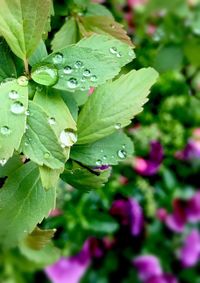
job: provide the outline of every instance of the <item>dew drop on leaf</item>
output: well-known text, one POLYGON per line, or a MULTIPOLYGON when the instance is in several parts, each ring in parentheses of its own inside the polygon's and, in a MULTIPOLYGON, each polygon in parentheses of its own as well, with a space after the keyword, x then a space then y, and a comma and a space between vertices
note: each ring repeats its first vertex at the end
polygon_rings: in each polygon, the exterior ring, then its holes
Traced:
POLYGON ((62 64, 63 62, 63 58, 64 58, 62 53, 56 53, 53 58, 53 63, 56 64, 62 64))
POLYGON ((77 79, 73 78, 70 78, 68 81, 68 87, 72 89, 74 89, 78 86, 78 82, 77 79))
POLYGON ((73 144, 77 142, 77 136, 75 132, 73 130, 69 129, 66 129, 62 131, 60 135, 60 139, 61 145, 63 148, 67 147, 71 147, 73 144))
POLYGON ((99 166, 103 165, 102 164, 102 161, 100 159, 96 161, 96 165, 99 166))
POLYGON ((83 73, 83 76, 86 77, 90 77, 91 75, 91 74, 90 70, 86 69, 85 69, 83 73))
POLYGON ((2 126, 0 129, 0 133, 5 136, 10 135, 11 131, 9 127, 7 126, 2 126))
POLYGON ((10 91, 8 95, 10 99, 15 100, 19 98, 19 95, 17 91, 13 90, 11 91, 10 91))
POLYGON ((121 130, 121 124, 120 123, 116 123, 115 125, 115 129, 119 130, 120 128, 121 130))
POLYGON ((11 105, 11 109, 10 107, 12 113, 16 114, 20 114, 24 113, 24 106, 21 102, 17 101, 15 102, 11 105))
POLYGON ((56 121, 54 117, 50 117, 48 120, 48 123, 51 125, 55 125, 56 123, 56 121))
POLYGON ((25 115, 28 116, 30 116, 30 111, 26 110, 28 111, 25 111, 25 115))
POLYGON ((103 159, 106 160, 107 158, 106 154, 105 156, 104 154, 103 159))
POLYGON ((63 71, 65 75, 66 74, 67 75, 72 73, 73 71, 73 70, 70 66, 66 66, 66 68, 65 66, 63 71))
POLYGON ((44 158, 47 159, 50 157, 50 153, 49 152, 45 152, 44 154, 44 158))
POLYGON ((96 82, 97 81, 97 77, 94 75, 93 76, 92 75, 90 79, 92 82, 96 82))
POLYGON ((116 54, 117 52, 117 48, 115 47, 111 47, 109 50, 111 54, 116 54))
POLYGON ((122 56, 122 54, 120 52, 115 55, 119 58, 123 57, 122 56))
POLYGON ((17 81, 20 86, 27 86, 28 84, 28 78, 24 76, 22 76, 18 78, 17 81))
POLYGON ((43 85, 50 86, 55 85, 58 80, 58 71, 56 67, 53 65, 49 64, 47 65, 42 65, 34 68, 31 75, 33 80, 38 83, 43 85))
POLYGON ((0 165, 3 166, 6 164, 7 160, 8 159, 2 158, 4 159, 0 159, 0 165))
POLYGON ((123 149, 119 149, 121 150, 118 150, 117 154, 120 159, 125 159, 127 155, 127 152, 123 149))
POLYGON ((80 61, 76 61, 75 66, 74 64, 75 68, 80 69, 78 68, 83 68, 84 66, 82 62, 80 61))

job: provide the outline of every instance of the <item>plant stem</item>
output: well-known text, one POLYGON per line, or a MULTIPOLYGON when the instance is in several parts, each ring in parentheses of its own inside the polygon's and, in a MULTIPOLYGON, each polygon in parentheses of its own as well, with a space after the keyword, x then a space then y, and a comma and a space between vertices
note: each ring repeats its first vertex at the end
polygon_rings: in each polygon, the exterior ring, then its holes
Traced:
POLYGON ((26 75, 29 76, 29 67, 27 58, 25 58, 24 61, 24 66, 26 75))

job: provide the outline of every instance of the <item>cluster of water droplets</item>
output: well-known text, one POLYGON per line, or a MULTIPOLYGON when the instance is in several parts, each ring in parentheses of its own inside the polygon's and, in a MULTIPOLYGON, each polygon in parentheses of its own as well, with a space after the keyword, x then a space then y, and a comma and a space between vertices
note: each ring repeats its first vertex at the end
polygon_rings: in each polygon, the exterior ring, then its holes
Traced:
MULTIPOLYGON (((96 75, 91 72, 87 67, 85 67, 83 62, 79 60, 78 60, 73 64, 68 65, 70 64, 64 66, 63 71, 63 75, 60 76, 62 77, 66 76, 67 78, 67 87, 73 90, 74 90, 79 87, 83 91, 89 89, 98 79, 96 75), (81 77, 80 79, 78 78, 81 77)), ((53 58, 52 60, 55 65, 64 65, 65 61, 64 57, 62 53, 56 53, 53 58)))
MULTIPOLYGON (((109 159, 112 158, 113 160, 118 159, 125 159, 127 156, 126 146, 125 145, 121 145, 123 146, 118 150, 117 151, 115 155, 111 155, 109 158, 109 159)), ((109 161, 107 161, 108 159, 107 155, 103 154, 104 152, 103 148, 102 150, 99 151, 102 153, 102 157, 97 160, 96 163, 97 166, 108 165, 109 165, 109 161)))
POLYGON ((75 143, 77 142, 77 136, 74 130, 70 129, 64 129, 60 134, 60 141, 61 145, 63 148, 70 147, 75 143))

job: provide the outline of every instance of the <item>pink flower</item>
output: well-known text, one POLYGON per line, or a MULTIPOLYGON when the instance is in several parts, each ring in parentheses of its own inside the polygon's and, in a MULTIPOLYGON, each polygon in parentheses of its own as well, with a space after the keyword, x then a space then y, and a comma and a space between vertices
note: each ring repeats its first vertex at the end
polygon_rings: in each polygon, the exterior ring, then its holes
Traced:
POLYGON ((150 145, 150 150, 149 157, 150 158, 146 159, 140 157, 136 157, 134 160, 133 167, 138 174, 145 176, 150 176, 156 174, 158 171, 162 162, 163 156, 163 149, 161 145, 158 141, 152 141, 150 145))
POLYGON ((193 230, 186 238, 183 246, 180 251, 179 257, 183 266, 186 267, 191 267, 198 263, 200 256, 200 235, 199 231, 195 230, 193 230))
POLYGON ((148 1, 149 0, 128 0, 127 2, 129 6, 133 8, 139 6, 146 4, 148 1))
POLYGON ((141 232, 143 228, 144 222, 142 209, 138 203, 137 201, 132 198, 132 199, 125 200, 123 199, 114 201, 110 210, 111 215, 116 217, 117 218, 118 218, 122 225, 131 227, 130 228, 131 234, 134 236, 138 236, 141 232))
POLYGON ((161 268, 159 260, 155 256, 151 255, 143 255, 136 257, 133 261, 133 263, 137 270, 139 274, 139 278, 143 281, 146 281, 150 279, 151 277, 156 276, 162 275, 162 268, 161 268))
POLYGON ((86 241, 82 249, 79 254, 76 255, 71 257, 62 257, 59 261, 45 269, 45 272, 52 283, 79 283, 80 280, 86 271, 89 266, 91 261, 91 257, 89 249, 89 241, 86 241))

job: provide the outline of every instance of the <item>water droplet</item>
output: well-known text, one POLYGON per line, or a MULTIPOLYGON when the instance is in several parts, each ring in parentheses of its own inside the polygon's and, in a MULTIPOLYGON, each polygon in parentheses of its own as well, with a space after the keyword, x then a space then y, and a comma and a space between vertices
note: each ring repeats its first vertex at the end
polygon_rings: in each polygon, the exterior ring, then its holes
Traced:
POLYGON ((9 127, 7 126, 2 126, 0 129, 0 133, 5 136, 10 135, 11 131, 9 127))
POLYGON ((6 164, 7 160, 8 159, 2 158, 4 159, 0 159, 0 165, 3 166, 6 164))
POLYGON ((51 125, 55 125, 56 123, 56 121, 54 117, 50 117, 48 120, 48 123, 51 125))
POLYGON ((81 91, 85 91, 87 88, 84 86, 82 86, 81 89, 81 91))
POLYGON ((29 129, 29 125, 27 124, 25 127, 26 131, 27 130, 29 129))
POLYGON ((50 153, 49 152, 45 152, 44 154, 44 158, 47 159, 50 157, 50 153))
POLYGON ((199 36, 200 34, 200 28, 194 28, 193 31, 193 33, 199 36))
POLYGON ((127 154, 127 152, 123 149, 122 149, 118 151, 117 154, 119 158, 124 159, 126 158, 127 154))
POLYGON ((73 78, 70 78, 68 82, 68 87, 72 89, 74 89, 78 86, 78 82, 77 79, 73 78))
POLYGON ((109 49, 111 54, 116 54, 117 52, 117 48, 116 47, 112 47, 109 49))
POLYGON ((11 112, 15 114, 22 114, 23 113, 25 109, 24 110, 24 106, 21 102, 18 101, 14 102, 11 106, 11 112))
POLYGON ((25 115, 28 116, 30 116, 30 111, 28 109, 26 112, 25 110, 25 115))
POLYGON ((134 56, 134 52, 131 48, 131 50, 129 50, 128 54, 130 57, 134 56))
POLYGON ((102 164, 102 161, 100 159, 96 161, 96 165, 99 166, 103 165, 102 164))
POLYGON ((102 149, 99 151, 102 153, 105 151, 102 149))
POLYGON ((65 75, 66 74, 67 75, 72 73, 73 71, 73 70, 70 66, 66 66, 63 71, 65 75))
POLYGON ((13 90, 8 93, 10 94, 8 94, 10 99, 15 100, 19 98, 19 95, 17 91, 13 90))
POLYGON ((18 78, 17 81, 20 86, 27 86, 28 84, 28 78, 24 76, 22 76, 18 78))
POLYGON ((63 54, 61 53, 56 53, 53 58, 53 63, 56 64, 62 64, 63 62, 63 54))
POLYGON ((34 67, 31 74, 32 79, 36 82, 43 85, 50 86, 55 85, 58 80, 58 72, 57 68, 54 65, 48 64, 44 65, 34 67))
POLYGON ((83 76, 81 79, 81 82, 85 82, 86 80, 83 76))
POLYGON ((84 67, 82 62, 80 61, 76 61, 75 66, 74 64, 75 68, 80 69, 78 68, 83 68, 84 67))
POLYGON ((26 142, 23 144, 26 146, 30 145, 26 142))
POLYGON ((106 160, 107 158, 106 154, 105 156, 104 154, 103 159, 106 160))
POLYGON ((124 149, 126 148, 125 144, 121 147, 124 149))
POLYGON ((115 125, 115 129, 119 130, 120 128, 121 130, 121 124, 120 123, 116 123, 115 125))
POLYGON ((122 56, 121 52, 120 52, 115 55, 119 58, 123 57, 122 56))
POLYGON ((85 69, 83 73, 83 76, 88 77, 92 76, 91 75, 91 74, 90 70, 86 69, 85 69))
POLYGON ((77 136, 73 130, 71 129, 66 129, 62 131, 60 135, 61 146, 64 148, 65 147, 69 147, 73 145, 73 144, 77 142, 77 136))
POLYGON ((96 82, 97 80, 97 79, 96 75, 92 75, 94 76, 91 76, 90 80, 93 82, 96 82))

